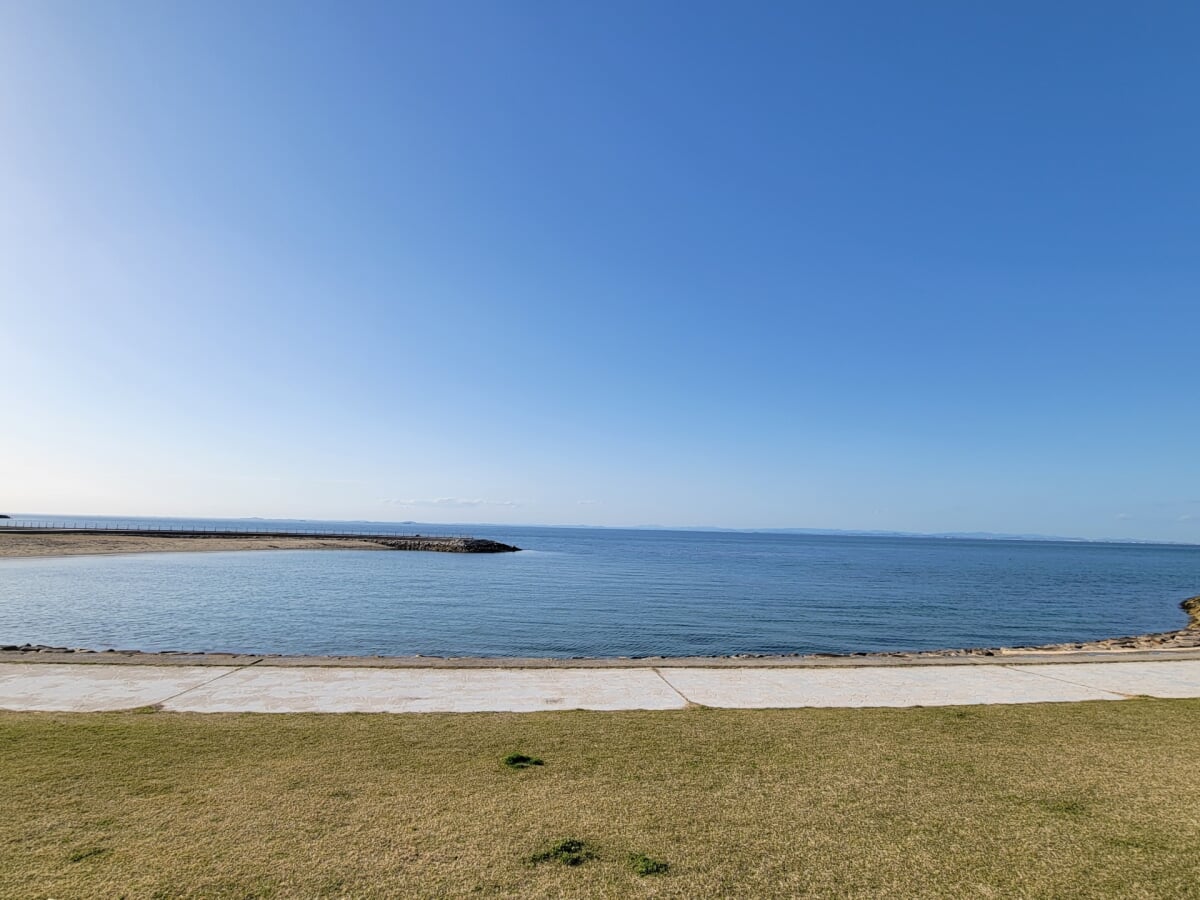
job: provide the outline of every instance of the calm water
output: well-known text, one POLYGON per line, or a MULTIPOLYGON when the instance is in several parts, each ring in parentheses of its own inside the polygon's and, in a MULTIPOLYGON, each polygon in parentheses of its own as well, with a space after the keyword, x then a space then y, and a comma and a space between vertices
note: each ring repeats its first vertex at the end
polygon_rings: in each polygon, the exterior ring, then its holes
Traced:
MULTIPOLYGON (((530 656, 617 656, 876 651, 1044 643, 1175 629, 1185 623, 1178 601, 1200 592, 1200 547, 653 531, 474 527, 462 530, 529 548, 523 553, 493 555, 352 551, 290 551, 143 555, 0 561, 0 643, 36 643, 82 647, 327 654, 530 656)), ((320 526, 241 521, 207 524, 266 527, 320 526)), ((398 530, 453 534, 457 528, 416 525, 398 530)), ((337 528, 378 530, 380 526, 337 522, 337 528)))

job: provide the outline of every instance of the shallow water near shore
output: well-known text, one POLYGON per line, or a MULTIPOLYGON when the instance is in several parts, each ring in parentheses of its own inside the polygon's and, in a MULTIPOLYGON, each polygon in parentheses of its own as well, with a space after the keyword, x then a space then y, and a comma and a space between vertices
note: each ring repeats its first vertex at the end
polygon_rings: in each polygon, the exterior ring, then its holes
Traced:
MULTIPOLYGON (((544 657, 836 653, 1036 644, 1177 629, 1186 622, 1178 601, 1200 592, 1200 548, 1184 546, 741 533, 406 525, 396 531, 467 533, 527 548, 519 554, 471 555, 375 551, 286 551, 154 554, 0 560, 0 643, 28 643, 75 647, 334 655, 540 656, 544 657)), ((320 523, 263 523, 214 523, 214 527, 321 527, 320 523)), ((344 530, 379 530, 378 524, 333 523, 344 530)))

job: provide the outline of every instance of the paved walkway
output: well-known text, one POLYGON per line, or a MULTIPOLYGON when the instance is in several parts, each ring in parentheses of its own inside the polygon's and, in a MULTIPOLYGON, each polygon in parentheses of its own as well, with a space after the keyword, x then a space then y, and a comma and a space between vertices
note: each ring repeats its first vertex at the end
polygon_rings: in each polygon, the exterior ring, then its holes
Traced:
POLYGON ((60 711, 120 710, 153 705, 178 712, 440 712, 661 709, 683 708, 689 704, 735 708, 917 706, 1118 700, 1141 695, 1163 698, 1200 697, 1200 659, 1147 662, 1061 663, 1018 665, 740 668, 443 668, 439 669, 234 666, 185 666, 25 663, 0 664, 0 709, 60 711))

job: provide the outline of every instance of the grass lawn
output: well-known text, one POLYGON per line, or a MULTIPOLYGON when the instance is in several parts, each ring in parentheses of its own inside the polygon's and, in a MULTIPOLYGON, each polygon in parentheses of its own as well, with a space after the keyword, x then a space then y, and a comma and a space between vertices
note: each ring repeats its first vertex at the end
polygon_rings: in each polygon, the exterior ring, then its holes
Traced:
POLYGON ((1138 701, 901 710, 822 710, 426 715, 0 714, 0 897, 663 896, 1200 897, 1200 701, 1138 701), (504 764, 515 752, 540 759, 541 765, 504 764))

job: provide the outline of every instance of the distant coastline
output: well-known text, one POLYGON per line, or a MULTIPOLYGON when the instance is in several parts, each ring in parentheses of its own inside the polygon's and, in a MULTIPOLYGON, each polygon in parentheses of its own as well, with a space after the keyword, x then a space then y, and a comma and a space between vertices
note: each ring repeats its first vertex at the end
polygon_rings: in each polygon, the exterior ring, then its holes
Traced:
MULTIPOLYGON (((627 531, 733 534, 792 535, 815 537, 849 537, 1008 542, 1033 542, 1116 545, 1200 547, 1199 542, 1109 537, 1101 538, 1090 538, 1036 534, 985 532, 916 532, 884 530, 810 528, 736 528, 717 526, 666 526, 653 524, 633 526, 578 525, 522 525, 518 527, 563 528, 627 531)), ((500 525, 486 525, 485 527, 505 527, 500 525)))

